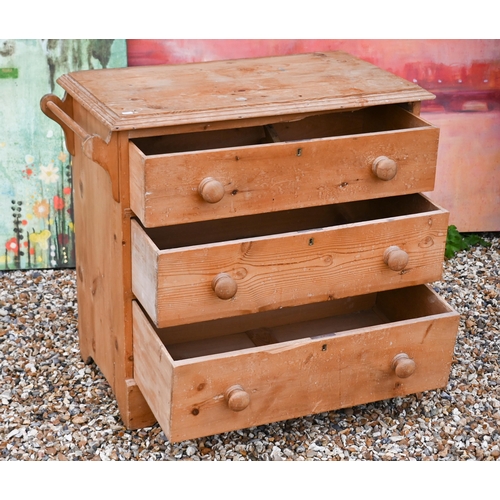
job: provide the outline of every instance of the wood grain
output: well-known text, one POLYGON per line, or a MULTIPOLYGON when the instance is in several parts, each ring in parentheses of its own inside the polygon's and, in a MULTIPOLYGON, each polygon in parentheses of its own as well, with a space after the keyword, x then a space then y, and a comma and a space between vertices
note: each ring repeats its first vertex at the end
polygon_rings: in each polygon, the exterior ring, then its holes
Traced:
POLYGON ((287 308, 281 308, 248 315, 235 316, 206 322, 182 325, 161 329, 155 328, 156 333, 163 343, 168 346, 184 342, 193 342, 245 332, 256 346, 262 343, 261 339, 269 336, 269 341, 263 343, 272 343, 273 337, 276 341, 280 336, 278 329, 286 325, 288 335, 293 329, 289 325, 299 325, 304 322, 309 322, 333 317, 337 318, 342 315, 352 315, 375 307, 376 293, 369 294, 287 308), (268 335, 270 329, 273 334, 268 335))
POLYGON ((132 284, 133 291, 157 326, 163 327, 250 313, 408 286, 440 279, 447 229, 448 213, 441 209, 428 212, 322 228, 231 241, 156 251, 156 258, 143 260, 139 248, 153 245, 151 240, 134 220, 132 227, 132 267, 141 280, 132 284), (233 299, 221 300, 214 293, 211 286, 213 278, 220 273, 227 273, 237 282, 238 290, 233 299), (385 249, 396 244, 409 255, 409 263, 402 272, 394 272, 386 266, 383 259, 385 249))
POLYGON ((433 188, 439 130, 420 118, 420 101, 434 96, 416 85, 344 53, 332 52, 246 60, 77 72, 58 78, 68 97, 58 103, 92 141, 70 136, 68 145, 74 153, 74 194, 80 347, 84 360, 95 360, 114 392, 124 424, 133 429, 158 421, 172 442, 441 387, 446 385, 459 316, 422 283, 440 278, 449 213, 416 192, 433 188), (408 255, 408 264, 395 273, 384 262, 384 252, 393 245, 408 255), (373 173, 372 162, 380 156, 388 157, 392 170, 384 182, 373 173), (222 275, 235 291, 234 298, 212 286, 214 277, 222 275), (393 367, 394 357, 404 355, 407 367, 398 378, 393 367))
MULTIPOLYGON (((113 188, 110 177, 103 168, 83 154, 78 154, 73 160, 74 203, 75 219, 77 288, 79 313, 79 338, 81 354, 85 361, 93 358, 114 391, 123 421, 128 427, 139 427, 151 424, 155 419, 133 380, 133 360, 131 310, 130 243, 130 215, 123 209, 124 205, 113 200, 113 188)), ((100 133, 103 126, 77 104, 74 110, 75 120, 92 133, 100 133)), ((128 154, 128 138, 121 139, 115 134, 109 144, 109 155, 114 157, 113 163, 118 165, 120 156, 128 154)), ((128 186, 121 190, 122 197, 127 197, 128 186)), ((80 148, 81 140, 76 136, 76 147, 80 148)), ((127 178, 125 170, 125 183, 127 178)))
MULTIPOLYGON (((197 150, 181 153, 157 154, 162 151, 179 147, 174 135, 168 144, 145 141, 130 145, 131 207, 146 227, 154 227, 313 206, 424 191, 433 189, 438 146, 439 130, 396 106, 378 111, 357 111, 371 116, 354 120, 351 113, 338 113, 326 120, 325 116, 315 117, 312 126, 298 121, 290 130, 291 124, 276 126, 277 134, 288 142, 254 145, 254 132, 250 135, 246 146, 231 146, 237 142, 232 135, 227 139, 231 147, 206 149, 206 139, 193 139, 200 143, 197 150), (214 178, 224 186, 225 194, 221 201, 207 204, 198 192, 199 183, 206 177, 214 178), (372 171, 372 164, 381 154, 396 161, 398 170, 395 178, 389 181, 379 180, 372 171), (153 153, 149 155, 141 151, 138 146, 153 153), (375 129, 383 132, 370 132, 375 129)), ((196 149, 195 144, 184 144, 186 149, 196 149)))
POLYGON ((174 379, 173 360, 164 347, 137 303, 133 302, 134 364, 134 378, 151 408, 153 408, 154 414, 166 435, 170 436, 171 422, 171 402, 174 379))
MULTIPOLYGON (((409 319, 392 322, 391 316, 377 325, 330 333, 318 338, 310 338, 307 323, 302 324, 302 338, 265 346, 250 348, 178 361, 173 361, 165 347, 158 344, 158 336, 138 306, 134 310, 135 325, 142 332, 137 332, 137 347, 155 355, 146 362, 150 376, 147 382, 148 390, 153 396, 145 395, 156 414, 164 416, 169 421, 161 424, 172 442, 300 416, 446 386, 459 316, 440 300, 440 306, 431 309, 431 314, 422 316, 411 314, 409 319), (225 390, 236 384, 240 385, 250 396, 250 406, 241 412, 231 412, 224 399, 225 390), (404 351, 416 364, 417 370, 407 379, 399 379, 392 370, 392 358, 404 351)), ((435 293, 424 285, 409 289, 408 296, 413 292, 430 300, 435 293)))
POLYGON ((247 119, 253 117, 272 116, 371 106, 392 103, 401 103, 433 99, 433 95, 414 84, 343 52, 326 52, 276 57, 161 66, 104 69, 97 72, 76 72, 61 76, 57 81, 61 87, 72 95, 111 131, 152 128, 183 124, 202 123, 208 125, 212 122, 247 119))

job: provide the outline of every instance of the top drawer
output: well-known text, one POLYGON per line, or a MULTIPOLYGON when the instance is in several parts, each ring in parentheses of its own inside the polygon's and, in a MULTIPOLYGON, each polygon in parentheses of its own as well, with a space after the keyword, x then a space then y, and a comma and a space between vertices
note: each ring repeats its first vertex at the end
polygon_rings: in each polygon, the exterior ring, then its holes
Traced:
POLYGON ((396 105, 389 105, 344 112, 327 113, 307 117, 297 121, 236 129, 219 130, 134 139, 130 144, 130 197, 132 209, 146 227, 153 227, 299 208, 433 190, 440 129, 396 105))

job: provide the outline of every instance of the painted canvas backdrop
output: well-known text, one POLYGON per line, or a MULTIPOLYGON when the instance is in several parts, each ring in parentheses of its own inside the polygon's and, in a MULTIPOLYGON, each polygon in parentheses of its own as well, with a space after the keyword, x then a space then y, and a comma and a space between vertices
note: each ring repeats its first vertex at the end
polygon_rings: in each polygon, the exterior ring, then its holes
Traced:
POLYGON ((423 105, 422 116, 441 128, 435 191, 428 195, 436 202, 450 211, 450 223, 465 231, 500 231, 500 40, 244 40, 128 40, 128 65, 169 64, 333 50, 344 50, 418 84, 436 95, 436 100, 423 105))
POLYGON ((46 40, 32 39, 28 40, 0 40, 0 270, 71 267, 75 266, 71 166, 71 159, 65 147, 63 134, 61 128, 41 112, 39 104, 41 97, 47 93, 54 93, 63 98, 63 90, 55 83, 60 74, 82 69, 95 69, 107 67, 122 67, 127 65, 126 40, 46 40))

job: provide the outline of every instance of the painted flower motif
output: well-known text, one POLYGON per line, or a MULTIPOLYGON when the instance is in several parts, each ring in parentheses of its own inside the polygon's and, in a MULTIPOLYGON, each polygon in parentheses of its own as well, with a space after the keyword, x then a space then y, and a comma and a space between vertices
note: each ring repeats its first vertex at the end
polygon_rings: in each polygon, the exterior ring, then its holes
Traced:
POLYGON ((65 203, 63 198, 62 198, 57 195, 56 194, 53 198, 53 200, 54 208, 57 210, 61 210, 65 207, 65 203))
POLYGON ((28 179, 30 179, 33 174, 33 170, 31 168, 27 167, 27 168, 23 170, 23 176, 28 179))
POLYGON ((55 167, 53 162, 51 162, 46 166, 41 165, 40 168, 41 172, 39 176, 40 179, 47 184, 56 183, 59 179, 59 168, 55 167))
POLYGON ((61 151, 58 156, 58 159, 63 163, 65 163, 68 157, 68 154, 64 153, 66 152, 61 151))
POLYGON ((63 194, 66 195, 70 195, 71 193, 71 187, 64 187, 63 190, 63 194))
POLYGON ((70 240, 68 235, 63 233, 62 233, 58 235, 58 241, 60 246, 64 246, 68 245, 70 240))
POLYGON ((48 241, 49 237, 50 239, 51 233, 49 230, 45 229, 37 233, 36 232, 30 233, 29 238, 31 243, 39 245, 41 249, 46 250, 49 248, 48 241))
POLYGON ((34 204, 33 209, 33 213, 36 217, 41 218, 48 218, 49 214, 49 204, 47 200, 42 200, 34 204))
POLYGON ((7 250, 13 252, 16 256, 18 253, 19 249, 17 241, 18 240, 14 237, 9 240, 8 240, 6 244, 6 248, 7 250))
POLYGON ((25 159, 26 165, 30 165, 34 162, 34 158, 33 156, 28 154, 28 155, 25 156, 25 159))

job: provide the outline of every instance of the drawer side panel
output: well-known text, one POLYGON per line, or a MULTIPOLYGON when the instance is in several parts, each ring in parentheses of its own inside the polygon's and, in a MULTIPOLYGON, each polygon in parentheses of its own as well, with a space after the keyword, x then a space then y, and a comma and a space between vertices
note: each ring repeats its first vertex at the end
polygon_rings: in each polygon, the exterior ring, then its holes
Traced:
POLYGON ((145 186, 145 174, 144 157, 136 146, 131 142, 129 142, 129 165, 130 187, 130 207, 137 217, 142 220, 146 219, 146 209, 145 204, 148 197, 148 193, 145 186))
POLYGON ((147 310, 154 321, 157 321, 156 312, 158 308, 157 302, 158 274, 158 259, 157 250, 154 245, 135 220, 131 220, 131 234, 132 290, 133 293, 147 310))
POLYGON ((138 305, 134 300, 133 305, 133 338, 134 360, 134 378, 143 395, 166 435, 170 434, 171 422, 171 393, 173 385, 173 362, 151 325, 142 312, 138 305))

